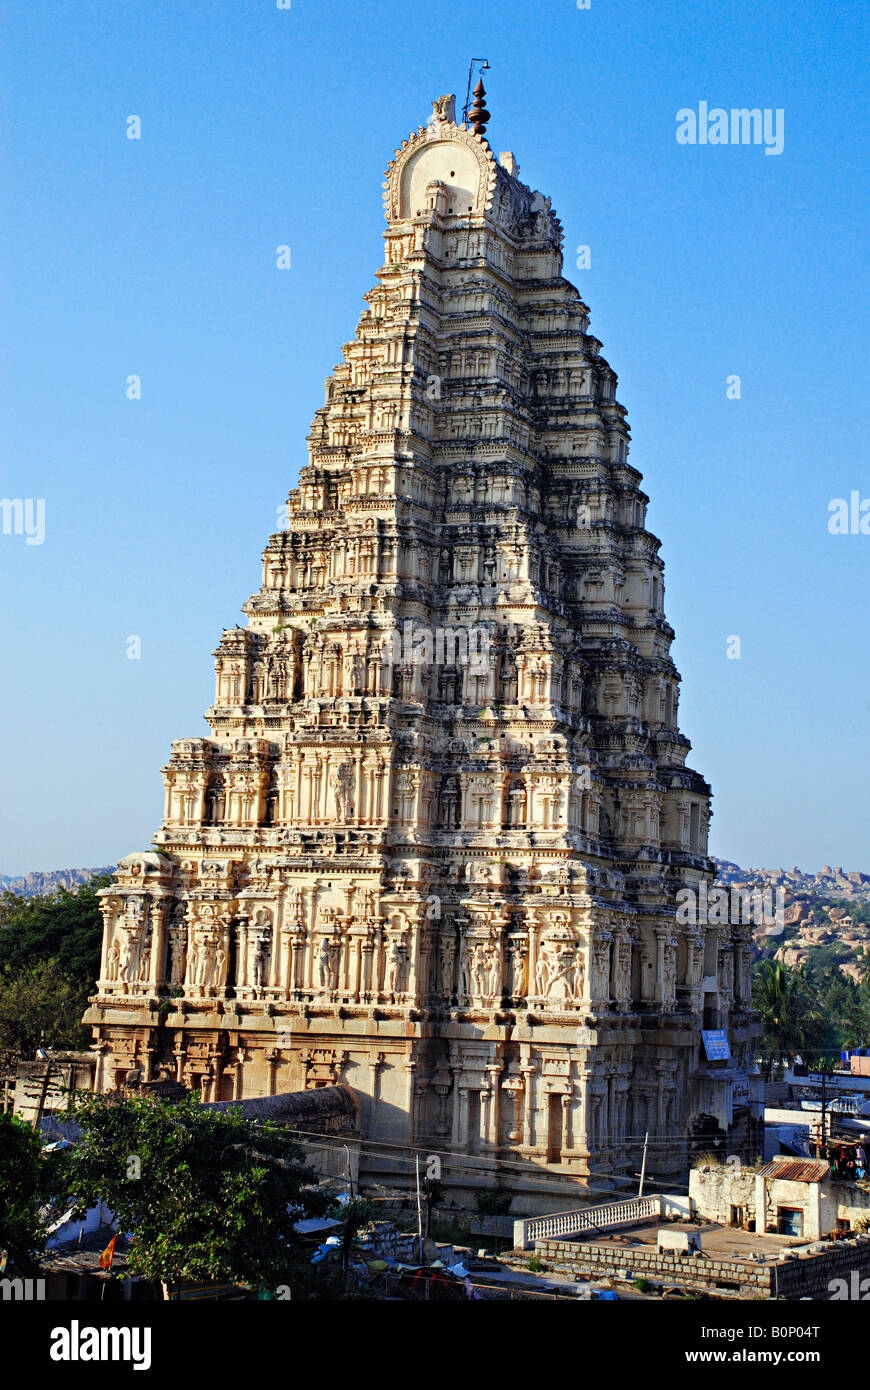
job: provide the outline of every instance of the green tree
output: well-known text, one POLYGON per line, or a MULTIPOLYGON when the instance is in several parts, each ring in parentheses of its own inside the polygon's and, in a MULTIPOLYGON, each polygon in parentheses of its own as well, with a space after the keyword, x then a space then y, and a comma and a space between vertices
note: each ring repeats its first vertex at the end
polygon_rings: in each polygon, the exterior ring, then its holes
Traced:
POLYGON ((9 1112, 0 1112, 0 1248, 7 1251, 16 1269, 25 1275, 32 1276, 39 1273, 39 1257, 44 1249, 50 1223, 64 1199, 64 1172, 62 1155, 45 1153, 39 1133, 9 1112))
POLYGON ((80 1024, 88 990, 72 977, 64 974, 55 961, 38 961, 33 964, 14 969, 8 965, 0 971, 0 1057, 32 1058, 40 1045, 58 1048, 81 1048, 87 1046, 91 1034, 80 1024))
POLYGON ((826 968, 810 971, 810 975, 816 989, 820 1010, 826 1023, 826 1050, 834 1055, 844 1048, 864 1045, 868 1037, 868 1018, 858 985, 852 978, 844 975, 837 965, 830 965, 826 968))
POLYGON ((296 1220, 325 1213, 329 1199, 314 1188, 317 1178, 289 1131, 272 1123, 251 1121, 235 1108, 225 1112, 203 1108, 195 1094, 174 1105, 149 1097, 114 1101, 102 1096, 83 1097, 76 1110, 82 1133, 72 1160, 72 1189, 84 1208, 103 1198, 115 1215, 120 1230, 136 1233, 129 1260, 131 1270, 153 1280, 193 1279, 273 1286, 301 1273, 306 1257, 293 1227, 296 1220))
POLYGON ((40 961, 54 961, 61 972, 92 991, 98 971, 102 928, 97 891, 113 881, 108 877, 97 877, 71 891, 63 889, 51 894, 26 898, 7 892, 0 895, 0 968, 7 967, 17 971, 40 961))
POLYGON ((791 1060, 799 1053, 824 1046, 826 1033, 825 1021, 819 1009, 810 979, 803 967, 789 968, 779 961, 764 960, 755 970, 752 983, 752 999, 754 1008, 760 1013, 763 1027, 760 1051, 769 1077, 777 1061, 784 1056, 791 1060))
POLYGON ((98 877, 74 889, 25 899, 7 891, 0 895, 0 1056, 7 1062, 14 1057, 31 1057, 39 1043, 58 1048, 80 1048, 88 1045, 90 1034, 80 1024, 89 994, 93 993, 98 970, 102 927, 97 891, 111 882, 109 877, 98 877))

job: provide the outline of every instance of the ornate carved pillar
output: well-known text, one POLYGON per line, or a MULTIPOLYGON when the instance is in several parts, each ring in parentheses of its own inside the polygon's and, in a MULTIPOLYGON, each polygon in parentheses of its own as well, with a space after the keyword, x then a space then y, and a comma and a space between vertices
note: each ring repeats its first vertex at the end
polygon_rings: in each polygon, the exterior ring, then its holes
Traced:
POLYGON ((276 1094, 276 1072, 280 1054, 277 1048, 269 1048, 264 1051, 264 1058, 268 1064, 267 1069, 267 1095, 272 1096, 276 1094))
POLYGON ((172 903, 170 898, 152 899, 151 910, 152 930, 151 953, 148 978, 148 992, 152 995, 156 995, 164 979, 167 922, 172 903))
POLYGON ((655 977, 655 983, 654 1002, 661 1007, 665 1001, 665 948, 669 933, 665 928, 656 928, 654 932, 656 944, 655 977))
POLYGON ((523 1101, 524 1105, 523 1128, 524 1132, 523 1141, 524 1148, 534 1148, 535 1140, 534 1113, 534 1080, 537 1070, 534 1063, 530 1062, 520 1068, 524 1081, 523 1101))
POLYGON ((492 1063, 486 1066, 486 1072, 489 1079, 486 1087, 487 1097, 486 1118, 484 1124, 484 1143, 492 1147, 498 1147, 499 1142, 500 1110, 499 1100, 500 1096, 500 1080, 503 1066, 499 1063, 492 1063))
POLYGON ((562 1112, 561 1135, 561 1153, 563 1157, 567 1154, 571 1147, 571 1112, 573 1101, 573 1096, 570 1090, 563 1094, 561 1100, 562 1112))
POLYGON ((536 987, 535 983, 538 957, 539 934, 541 926, 537 909, 529 909, 526 913, 526 921, 528 936, 528 959, 527 982, 527 993, 530 998, 535 996, 536 987))
POLYGON ((385 1054, 380 1052, 369 1058, 369 1091, 371 1099, 371 1120, 370 1124, 372 1137, 376 1135, 378 1128, 378 1111, 380 1099, 380 1075, 385 1065, 385 1054))
POLYGON ((451 1133, 451 1145, 456 1149, 463 1143, 462 1134, 463 1109, 467 1092, 465 1087, 461 1086, 462 1074, 461 1069, 455 1068, 453 1072, 453 1099, 451 1133))

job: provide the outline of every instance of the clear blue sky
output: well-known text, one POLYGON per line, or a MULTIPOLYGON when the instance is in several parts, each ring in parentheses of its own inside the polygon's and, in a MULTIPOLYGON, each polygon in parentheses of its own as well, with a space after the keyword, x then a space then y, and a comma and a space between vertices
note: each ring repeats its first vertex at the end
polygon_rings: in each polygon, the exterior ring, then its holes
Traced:
POLYGON ((260 552, 305 458, 308 425, 381 261, 382 175, 397 143, 428 116, 439 93, 464 93, 469 58, 487 56, 491 146, 517 154, 523 179, 551 196, 566 229, 566 274, 580 287, 618 381, 666 562, 666 605, 683 680, 681 723, 715 792, 712 852, 746 864, 869 867, 866 782, 870 713, 867 601, 870 536, 830 536, 828 500, 870 490, 868 462, 866 2, 806 3, 790 0, 594 0, 585 12, 572 0, 491 0, 435 5, 372 0, 208 0, 7 0, 3 8, 4 318, 1 496, 46 499, 45 543, 0 535, 3 747, 1 872, 101 864, 148 843, 162 811, 161 769, 173 738, 200 733, 213 688, 211 652, 259 581, 260 552), (675 112, 698 104, 784 108, 786 148, 678 146, 675 112), (573 247, 591 246, 591 269, 575 270, 573 247), (726 376, 742 376, 742 400, 726 400, 726 376), (275 268, 275 247, 292 246, 292 270, 275 268), (126 400, 125 379, 142 377, 142 401, 126 400), (726 660, 727 636, 742 637, 742 660, 726 660), (126 139, 127 116, 141 117, 142 140, 126 139), (126 638, 141 637, 142 660, 127 659, 126 638))

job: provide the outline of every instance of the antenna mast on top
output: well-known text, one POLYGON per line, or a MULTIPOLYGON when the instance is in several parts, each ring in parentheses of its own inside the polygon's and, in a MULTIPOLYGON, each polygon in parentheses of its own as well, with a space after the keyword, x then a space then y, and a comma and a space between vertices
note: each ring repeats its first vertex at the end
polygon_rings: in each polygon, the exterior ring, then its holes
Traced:
POLYGON ((487 59, 483 58, 472 58, 469 68, 466 99, 462 114, 464 122, 467 118, 471 102, 471 86, 473 78, 475 64, 481 64, 480 72, 491 69, 487 59))

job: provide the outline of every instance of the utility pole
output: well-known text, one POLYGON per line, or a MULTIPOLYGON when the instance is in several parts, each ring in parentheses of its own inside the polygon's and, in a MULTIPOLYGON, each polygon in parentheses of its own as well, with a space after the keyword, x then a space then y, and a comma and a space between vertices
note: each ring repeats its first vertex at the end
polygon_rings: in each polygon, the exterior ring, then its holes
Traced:
POLYGON ((416 1189, 417 1214, 418 1234, 418 1250, 420 1263, 423 1264, 423 1249, 422 1216, 419 1155, 415 1155, 416 1189))
POLYGON ((824 1159, 825 1155, 826 1104, 826 1071, 823 1066, 822 1073, 821 1116, 819 1151, 818 1155, 819 1159, 824 1159))
POLYGON ((46 1102, 52 1068, 52 1062, 48 1058, 42 1081, 40 1096, 36 1112, 31 1126, 34 1131, 38 1130, 43 1114, 46 1102))
POLYGON ((642 1198, 643 1194, 646 1173, 649 1132, 645 1132, 641 1174, 639 1183, 638 1198, 642 1198))

